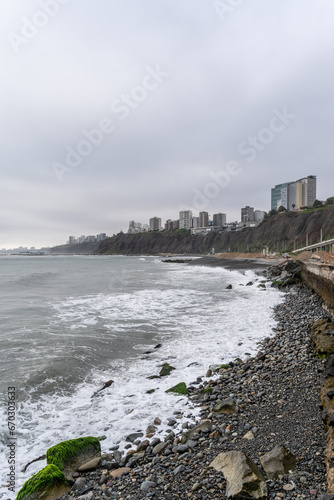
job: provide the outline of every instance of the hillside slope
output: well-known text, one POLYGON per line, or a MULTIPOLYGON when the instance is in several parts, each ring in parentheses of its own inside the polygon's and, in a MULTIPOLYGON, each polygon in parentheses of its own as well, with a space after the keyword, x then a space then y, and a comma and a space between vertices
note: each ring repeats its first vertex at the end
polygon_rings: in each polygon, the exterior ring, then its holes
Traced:
POLYGON ((291 212, 285 212, 275 215, 264 221, 256 228, 247 228, 237 232, 229 232, 221 234, 213 232, 203 236, 192 236, 186 231, 168 231, 131 234, 120 233, 99 243, 87 243, 57 246, 51 249, 52 254, 127 254, 131 255, 169 253, 188 254, 204 254, 210 252, 213 247, 216 253, 229 251, 236 252, 260 252, 268 245, 270 251, 282 252, 305 246, 307 233, 309 244, 320 242, 320 230, 323 229, 323 239, 334 238, 334 205, 323 209, 299 213, 291 212))
POLYGON ((246 228, 241 231, 220 234, 213 232, 203 236, 192 236, 183 231, 170 231, 129 234, 121 233, 100 243, 95 250, 97 254, 126 254, 175 253, 196 254, 207 253, 213 248, 218 252, 230 251, 245 252, 261 251, 268 244, 270 251, 291 251, 295 248, 305 246, 307 233, 309 244, 315 243, 320 240, 320 230, 323 229, 323 239, 334 237, 334 206, 323 209, 301 213, 289 212, 284 212, 276 215, 264 221, 256 228, 246 228))

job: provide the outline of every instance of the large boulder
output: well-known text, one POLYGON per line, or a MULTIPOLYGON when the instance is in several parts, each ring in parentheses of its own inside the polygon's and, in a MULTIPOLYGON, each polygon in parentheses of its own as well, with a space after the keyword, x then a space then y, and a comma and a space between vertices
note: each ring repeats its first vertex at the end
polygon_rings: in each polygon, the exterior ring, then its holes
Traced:
POLYGON ((54 465, 48 465, 43 469, 26 481, 18 493, 17 500, 53 500, 67 493, 70 489, 67 483, 65 475, 54 465))
POLYGON ((167 363, 165 363, 161 369, 159 375, 161 376, 159 377, 168 376, 171 372, 171 371, 175 370, 175 367, 172 366, 167 363))
POLYGON ((239 408, 237 402, 232 399, 227 399, 218 403, 213 407, 213 411, 217 413, 229 414, 233 414, 238 413, 239 408))
POLYGON ((231 451, 229 452, 219 454, 210 465, 218 471, 222 472, 227 482, 226 491, 227 498, 263 499, 267 498, 268 494, 267 487, 265 479, 253 461, 240 451, 231 451))
POLYGON ((93 437, 86 437, 65 441, 58 444, 53 447, 48 449, 46 455, 48 464, 52 464, 57 466, 59 470, 63 472, 66 478, 70 483, 74 482, 73 477, 73 473, 77 471, 79 467, 85 464, 94 458, 101 457, 101 448, 99 440, 93 437))
POLYGON ((271 451, 265 454, 260 458, 261 464, 265 472, 269 479, 274 479, 278 477, 281 473, 282 475, 287 474, 290 470, 294 470, 296 466, 296 459, 293 454, 282 445, 276 445, 271 451))
POLYGON ((169 393, 174 393, 180 395, 188 395, 189 393, 186 384, 183 382, 181 382, 164 392, 169 393))
POLYGON ((184 444, 189 440, 191 440, 196 436, 209 433, 211 431, 212 425, 212 421, 207 419, 202 421, 193 428, 189 430, 182 434, 181 439, 181 443, 184 444))

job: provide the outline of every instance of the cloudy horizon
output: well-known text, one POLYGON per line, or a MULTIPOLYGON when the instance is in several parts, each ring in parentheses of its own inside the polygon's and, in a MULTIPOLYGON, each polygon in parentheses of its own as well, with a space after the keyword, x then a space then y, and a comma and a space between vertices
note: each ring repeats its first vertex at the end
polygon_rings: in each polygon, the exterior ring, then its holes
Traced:
POLYGON ((249 205, 264 211, 270 210, 270 190, 274 185, 312 175, 317 175, 317 198, 323 200, 334 195, 334 174, 332 164, 333 70, 330 64, 334 41, 332 25, 334 5, 330 0, 320 0, 316 6, 309 0, 285 0, 273 5, 263 0, 208 0, 196 3, 192 0, 143 1, 128 0, 118 3, 105 0, 1 0, 1 38, 0 51, 4 69, 1 85, 1 203, 0 248, 52 246, 65 243, 70 235, 126 232, 130 220, 147 223, 152 216, 176 220, 181 209, 192 209, 195 216, 200 211, 227 213, 227 221, 240 220, 240 208, 249 205))

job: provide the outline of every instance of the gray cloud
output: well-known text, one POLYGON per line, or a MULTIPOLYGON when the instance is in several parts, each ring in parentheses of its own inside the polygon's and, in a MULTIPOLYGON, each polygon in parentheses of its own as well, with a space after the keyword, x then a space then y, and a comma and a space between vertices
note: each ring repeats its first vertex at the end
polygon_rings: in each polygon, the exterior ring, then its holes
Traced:
POLYGON ((241 206, 249 204, 261 209, 270 209, 270 189, 274 184, 312 174, 318 175, 318 198, 324 199, 332 195, 333 180, 331 133, 333 126, 333 68, 330 64, 334 41, 332 26, 334 6, 330 0, 322 0, 315 5, 311 0, 283 0, 276 5, 260 0, 242 2, 220 19, 212 2, 133 0, 121 2, 79 0, 39 0, 3 0, 1 4, 0 52, 5 72, 0 84, 0 160, 2 179, 0 194, 2 246, 58 244, 65 241, 69 234, 115 233, 127 229, 128 221, 134 219, 147 222, 150 217, 177 218, 180 207, 192 206, 195 192, 202 191, 212 179, 210 173, 223 171, 230 160, 236 160, 243 170, 207 204, 208 213, 226 212, 229 220, 238 220, 241 206), (108 118, 115 128, 76 167, 65 173, 61 183, 52 168, 54 161, 66 165, 67 148, 75 149, 85 137, 84 132, 96 129, 104 118, 108 118), (275 108, 281 111, 285 108, 296 117, 250 161, 237 148, 268 127, 275 108), (57 15, 46 17, 46 25, 13 50, 13 33, 21 37, 27 19, 30 23, 46 4, 58 6, 57 15), (148 70, 158 68, 170 75, 136 101, 148 70), (129 97, 133 106, 125 119, 110 107, 129 97))

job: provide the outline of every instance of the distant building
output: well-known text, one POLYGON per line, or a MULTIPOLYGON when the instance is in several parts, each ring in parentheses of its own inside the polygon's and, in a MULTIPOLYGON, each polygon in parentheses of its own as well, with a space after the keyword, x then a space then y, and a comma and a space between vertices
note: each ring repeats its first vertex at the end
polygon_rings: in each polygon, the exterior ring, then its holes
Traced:
POLYGON ((191 230, 190 230, 192 235, 204 235, 209 233, 213 231, 213 227, 197 227, 195 228, 191 228, 191 230))
POLYGON ((90 235, 86 237, 86 242, 95 242, 96 240, 96 236, 94 235, 90 235))
POLYGON ((173 220, 173 230, 178 229, 179 229, 180 225, 180 224, 179 220, 173 220))
POLYGON ((277 185, 271 190, 271 209, 274 210, 278 210, 279 207, 282 206, 287 209, 288 209, 289 203, 289 193, 291 198, 291 186, 290 188, 288 187, 295 183, 291 182, 287 182, 289 183, 285 183, 277 185))
POLYGON ((263 220, 266 214, 266 212, 261 210, 255 210, 254 213, 254 218, 255 222, 259 222, 263 220))
POLYGON ((226 214, 222 213, 216 213, 218 214, 213 214, 213 226, 218 227, 222 227, 226 225, 226 214))
POLYGON ((254 208, 249 206, 247 206, 241 209, 241 222, 250 222, 255 220, 254 213, 254 208))
POLYGON ((81 243, 85 242, 86 237, 87 236, 83 235, 79 237, 77 241, 79 242, 77 243, 81 243))
POLYGON ((205 228, 203 227, 208 227, 209 223, 209 216, 208 212, 203 211, 199 213, 200 225, 200 227, 205 228))
POLYGON ((160 231, 161 229, 161 218, 155 217, 154 217, 149 220, 149 225, 150 231, 160 231))
POLYGON ((96 238, 98 242, 99 241, 104 241, 106 238, 106 233, 102 233, 98 234, 96 238))
POLYGON ((300 179, 296 182, 296 209, 306 206, 309 207, 313 205, 316 199, 316 176, 308 176, 308 177, 300 179))
POLYGON ((192 211, 190 210, 186 210, 184 211, 180 211, 179 214, 179 228, 182 229, 191 229, 192 223, 192 211))
POLYGON ((165 224, 164 228, 165 226, 165 230, 173 230, 173 221, 171 219, 167 219, 169 220, 166 220, 165 224))
POLYGON ((195 228, 200 227, 200 217, 192 217, 192 228, 195 228))
POLYGON ((138 222, 132 221, 130 221, 129 224, 128 233, 130 234, 137 233, 142 231, 142 224, 138 222))
POLYGON ((289 210, 299 209, 303 207, 311 207, 316 199, 316 176, 311 175, 309 176, 298 180, 277 185, 271 190, 271 210, 278 210, 282 206, 289 210))
POLYGON ((76 243, 76 239, 75 236, 69 236, 68 244, 71 245, 76 243))

